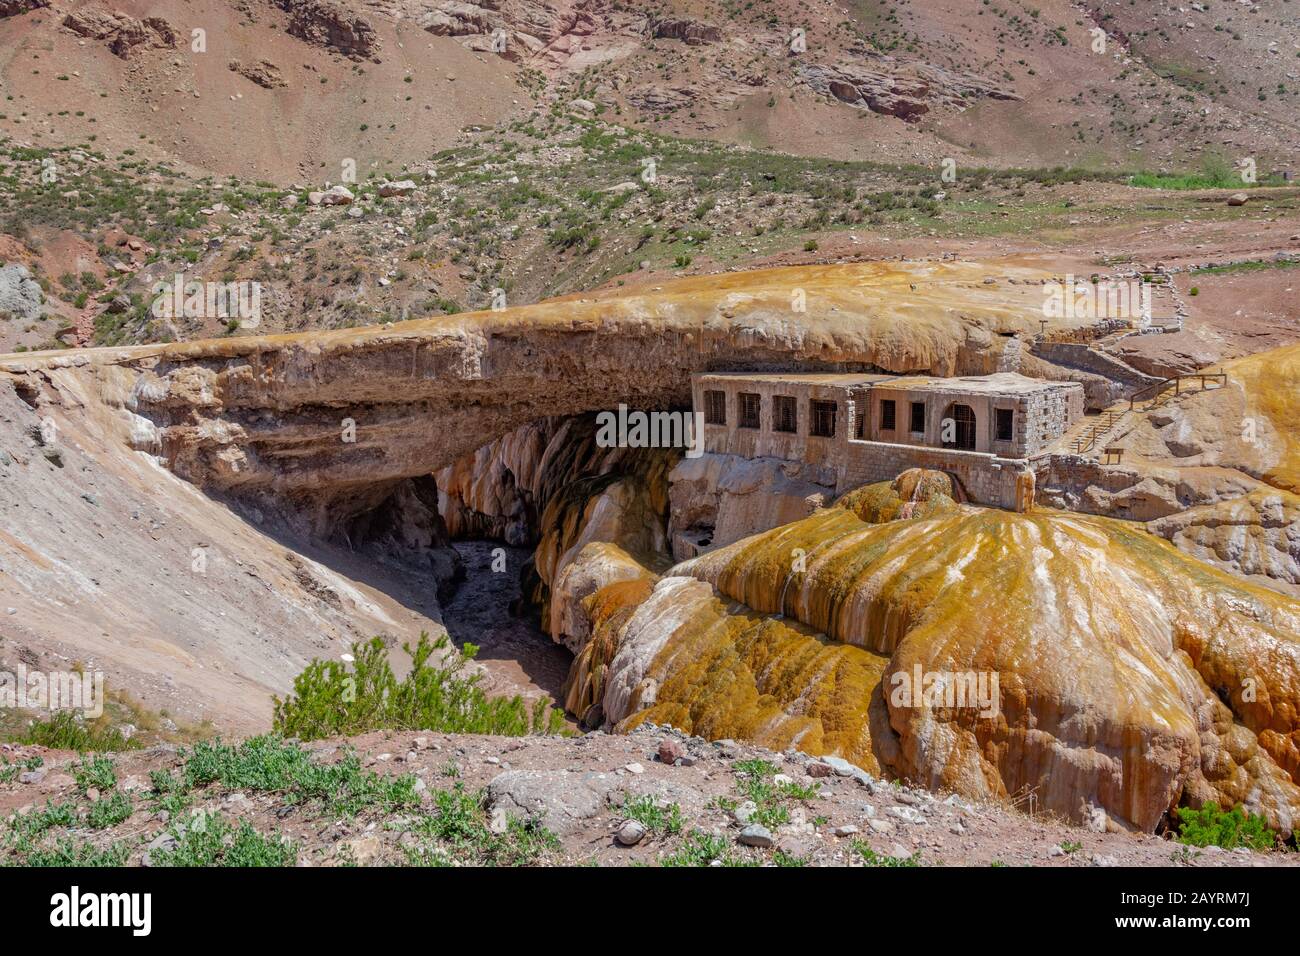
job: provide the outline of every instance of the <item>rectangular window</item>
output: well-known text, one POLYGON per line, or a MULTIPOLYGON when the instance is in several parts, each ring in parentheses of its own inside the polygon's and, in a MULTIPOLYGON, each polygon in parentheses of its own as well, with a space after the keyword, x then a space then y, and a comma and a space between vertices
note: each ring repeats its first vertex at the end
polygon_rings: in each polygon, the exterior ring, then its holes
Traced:
POLYGON ((725 392, 718 390, 706 390, 704 394, 705 400, 705 424, 726 425, 726 397, 725 392))
POLYGON ((761 428, 760 419, 761 399, 759 394, 742 392, 738 394, 739 406, 739 428, 757 429, 761 428))
POLYGON ((1009 442, 1014 440, 1014 409, 995 409, 996 440, 1009 442))
POLYGON ((819 400, 811 400, 811 413, 810 432, 813 436, 830 438, 834 437, 837 403, 833 401, 819 400))
POLYGON ((880 407, 881 415, 881 422, 880 427, 882 431, 886 431, 893 432, 896 428, 896 402, 893 400, 882 400, 880 407))
POLYGON ((773 430, 778 432, 797 433, 797 424, 796 398, 778 395, 773 397, 773 430))
POLYGON ((911 416, 910 431, 914 433, 924 433, 926 425, 926 412, 925 403, 921 402, 911 402, 911 416))

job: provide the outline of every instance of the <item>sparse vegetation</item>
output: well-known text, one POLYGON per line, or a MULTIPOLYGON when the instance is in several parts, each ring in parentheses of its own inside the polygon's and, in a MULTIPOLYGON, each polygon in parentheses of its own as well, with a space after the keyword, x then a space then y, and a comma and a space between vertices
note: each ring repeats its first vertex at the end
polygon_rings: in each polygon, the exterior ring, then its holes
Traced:
POLYGON ((391 668, 386 647, 380 639, 353 645, 354 664, 350 669, 339 661, 314 661, 295 679, 293 696, 283 701, 275 699, 274 727, 278 732, 308 741, 337 734, 354 735, 377 729, 424 729, 460 733, 515 735, 560 732, 564 714, 550 707, 543 697, 530 706, 522 697, 489 697, 479 685, 479 676, 464 673, 477 650, 472 644, 460 651, 452 650, 445 635, 432 642, 424 633, 415 648, 405 647, 412 661, 409 673, 399 682, 391 668))

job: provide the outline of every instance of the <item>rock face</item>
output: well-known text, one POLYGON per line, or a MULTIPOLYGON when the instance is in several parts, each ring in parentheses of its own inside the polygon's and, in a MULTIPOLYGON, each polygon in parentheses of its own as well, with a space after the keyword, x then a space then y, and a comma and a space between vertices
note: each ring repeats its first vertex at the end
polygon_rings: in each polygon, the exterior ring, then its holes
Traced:
POLYGON ((0 266, 0 314, 6 314, 12 319, 27 321, 35 320, 41 314, 44 298, 40 286, 25 265, 17 263, 0 266))
POLYGON ((799 69, 799 77, 813 89, 857 108, 892 116, 915 124, 935 104, 958 106, 970 100, 984 97, 1005 100, 1020 100, 1019 96, 978 76, 950 71, 925 63, 901 64, 887 56, 862 63, 804 66, 799 69))
POLYGON ((29 11, 49 6, 49 0, 0 0, 0 19, 20 15, 29 11))
POLYGON ((722 41, 722 30, 718 26, 694 19, 678 17, 655 19, 650 26, 650 34, 657 39, 677 39, 689 45, 700 45, 722 41))
POLYGON ((287 30, 291 35, 311 43, 332 48, 350 56, 368 58, 375 55, 379 48, 379 38, 372 24, 364 17, 348 10, 345 5, 334 0, 276 0, 277 5, 289 14, 287 30))
POLYGON ((1276 587, 1300 598, 1300 498, 1283 491, 1257 489, 1247 495, 1218 503, 1199 506, 1147 523, 1149 530, 1169 540, 1182 550, 1203 560, 1265 585, 1276 587))
POLYGON ((236 59, 229 62, 228 66, 231 71, 238 73, 265 89, 285 88, 288 84, 279 68, 268 60, 261 60, 253 64, 245 64, 236 59))
POLYGON ((709 453, 695 459, 684 458, 670 473, 670 534, 673 556, 679 561, 695 556, 699 551, 732 543, 740 538, 803 518, 834 499, 835 476, 816 466, 774 459, 752 459, 709 453))
POLYGON ((162 49, 172 49, 178 44, 180 36, 165 19, 158 17, 134 18, 119 12, 109 13, 90 10, 83 10, 68 14, 61 23, 64 27, 83 37, 107 41, 110 50, 118 57, 127 60, 138 47, 147 47, 162 49))
MULTIPOLYGON (((1009 797, 1033 791, 1037 805, 1083 822, 1099 807, 1119 826, 1151 830, 1179 802, 1243 802, 1286 831, 1300 818, 1300 604, 1213 570, 1129 523, 1047 512, 1024 515, 950 505, 931 517, 868 523, 848 507, 836 507, 679 565, 627 619, 602 700, 605 717, 626 728, 646 719, 714 733, 727 729, 847 757, 923 784, 970 795, 1009 797)), ((888 512, 859 497, 848 503, 872 517, 888 512)))

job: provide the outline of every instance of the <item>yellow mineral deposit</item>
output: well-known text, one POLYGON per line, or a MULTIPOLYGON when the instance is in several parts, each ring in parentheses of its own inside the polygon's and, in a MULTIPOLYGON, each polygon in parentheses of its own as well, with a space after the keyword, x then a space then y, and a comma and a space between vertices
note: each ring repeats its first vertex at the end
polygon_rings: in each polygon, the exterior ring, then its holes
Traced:
MULTIPOLYGON (((1294 601, 1206 566, 1132 523, 1044 510, 1021 514, 957 504, 932 486, 915 518, 888 520, 904 506, 897 487, 865 488, 806 519, 735 543, 679 565, 627 622, 605 699, 606 715, 626 725, 662 719, 713 736, 740 736, 835 754, 927 784, 975 796, 1018 798, 1033 793, 1035 805, 1083 821, 1099 807, 1118 825, 1152 830, 1180 800, 1246 801, 1285 831, 1300 819, 1300 714, 1300 609, 1294 601), (899 705, 889 691, 918 670, 925 675, 997 674, 1000 697, 993 717, 971 707, 899 705), (704 590, 676 585, 684 574, 713 586, 704 590)), ((920 475, 903 487, 939 483, 920 475)))

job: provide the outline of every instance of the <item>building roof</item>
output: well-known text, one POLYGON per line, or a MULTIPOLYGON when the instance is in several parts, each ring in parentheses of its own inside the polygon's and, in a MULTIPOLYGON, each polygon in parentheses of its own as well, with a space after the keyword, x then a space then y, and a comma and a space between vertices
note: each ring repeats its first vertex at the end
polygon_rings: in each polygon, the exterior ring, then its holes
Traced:
POLYGON ((1017 373, 1003 372, 977 376, 938 377, 932 376, 860 373, 717 372, 697 374, 701 380, 724 380, 776 384, 835 386, 847 388, 867 388, 877 385, 894 389, 914 391, 933 391, 948 394, 1025 394, 1065 387, 1080 387, 1078 383, 1054 381, 1028 377, 1017 373))
POLYGON ((819 373, 763 372, 718 372, 698 373, 699 379, 724 379, 734 381, 744 381, 757 383, 814 385, 852 387, 857 386, 869 386, 880 381, 898 379, 896 375, 864 373, 819 373))
POLYGON ((946 377, 920 376, 891 376, 888 387, 917 391, 935 391, 947 393, 986 394, 1024 394, 1066 387, 1083 387, 1077 383, 1057 381, 1034 378, 1011 372, 1000 372, 987 375, 946 377))

